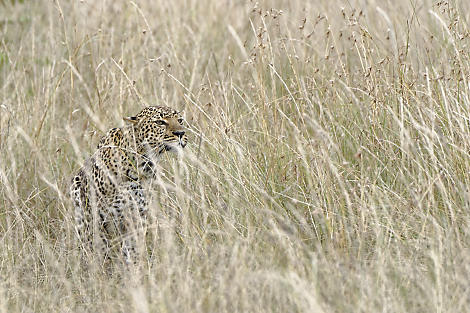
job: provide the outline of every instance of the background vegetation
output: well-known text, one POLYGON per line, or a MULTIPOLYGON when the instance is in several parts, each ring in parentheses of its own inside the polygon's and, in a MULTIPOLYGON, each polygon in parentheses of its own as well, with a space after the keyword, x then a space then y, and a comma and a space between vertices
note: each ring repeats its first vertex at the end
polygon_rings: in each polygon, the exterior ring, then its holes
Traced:
POLYGON ((468 222, 470 218, 470 97, 469 2, 416 0, 219 1, 201 0, 179 1, 2 1, 0 9, 0 312, 470 312, 470 238, 468 222), (184 110, 190 133, 190 143, 181 159, 170 154, 162 160, 160 176, 150 184, 152 221, 148 239, 148 256, 140 272, 131 277, 124 269, 108 273, 91 255, 85 268, 74 239, 72 210, 67 195, 69 178, 93 151, 100 136, 109 128, 123 125, 122 116, 134 114, 149 104, 162 104, 184 110))

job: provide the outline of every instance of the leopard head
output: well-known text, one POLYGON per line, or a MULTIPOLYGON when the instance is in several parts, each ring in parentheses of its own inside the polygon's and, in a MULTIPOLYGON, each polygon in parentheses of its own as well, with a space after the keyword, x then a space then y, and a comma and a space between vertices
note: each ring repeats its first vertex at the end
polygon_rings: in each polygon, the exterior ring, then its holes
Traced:
POLYGON ((183 127, 184 120, 180 112, 165 106, 148 106, 135 116, 127 117, 124 120, 133 125, 134 131, 141 153, 146 154, 155 154, 159 155, 166 151, 170 151, 177 152, 186 146, 188 140, 184 125, 183 127))

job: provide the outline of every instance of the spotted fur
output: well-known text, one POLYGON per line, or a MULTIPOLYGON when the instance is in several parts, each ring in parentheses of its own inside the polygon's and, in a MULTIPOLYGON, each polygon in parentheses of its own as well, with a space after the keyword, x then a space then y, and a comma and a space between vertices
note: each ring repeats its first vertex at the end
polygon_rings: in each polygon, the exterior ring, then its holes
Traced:
POLYGON ((148 205, 142 182, 152 177, 155 170, 155 163, 160 155, 166 151, 178 150, 185 147, 187 139, 183 125, 183 120, 180 113, 168 107, 162 106, 153 106, 146 108, 135 116, 123 119, 128 123, 124 128, 112 128, 100 141, 97 147, 97 151, 88 159, 72 180, 70 192, 75 211, 75 222, 78 238, 89 251, 100 251, 106 255, 116 243, 121 246, 121 250, 126 262, 133 262, 137 255, 136 249, 143 246, 148 205))

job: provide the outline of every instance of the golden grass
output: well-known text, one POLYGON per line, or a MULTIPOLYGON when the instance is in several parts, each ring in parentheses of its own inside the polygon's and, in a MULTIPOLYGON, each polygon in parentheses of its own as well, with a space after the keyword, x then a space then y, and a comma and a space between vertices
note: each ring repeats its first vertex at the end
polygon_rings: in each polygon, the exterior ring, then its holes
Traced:
POLYGON ((470 272, 469 230, 470 208, 470 94, 469 5, 464 1, 274 1, 82 1, 2 1, 0 7, 0 312, 463 312, 470 311, 469 290, 470 272), (84 267, 74 238, 72 209, 66 194, 70 176, 93 150, 104 131, 123 124, 122 117, 138 112, 146 104, 164 104, 183 110, 190 127, 190 143, 181 159, 169 154, 161 163, 161 174, 151 185, 151 225, 148 237, 148 259, 134 276, 119 267, 110 274, 90 255, 90 266, 84 267))

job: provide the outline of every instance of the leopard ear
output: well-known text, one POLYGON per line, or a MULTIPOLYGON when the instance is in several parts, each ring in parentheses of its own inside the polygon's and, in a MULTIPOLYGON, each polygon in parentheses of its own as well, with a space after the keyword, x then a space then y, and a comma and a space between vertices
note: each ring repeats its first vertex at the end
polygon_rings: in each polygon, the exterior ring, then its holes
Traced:
POLYGON ((137 117, 133 116, 129 116, 131 117, 125 117, 123 118, 125 122, 132 123, 132 124, 136 124, 138 121, 137 117))

